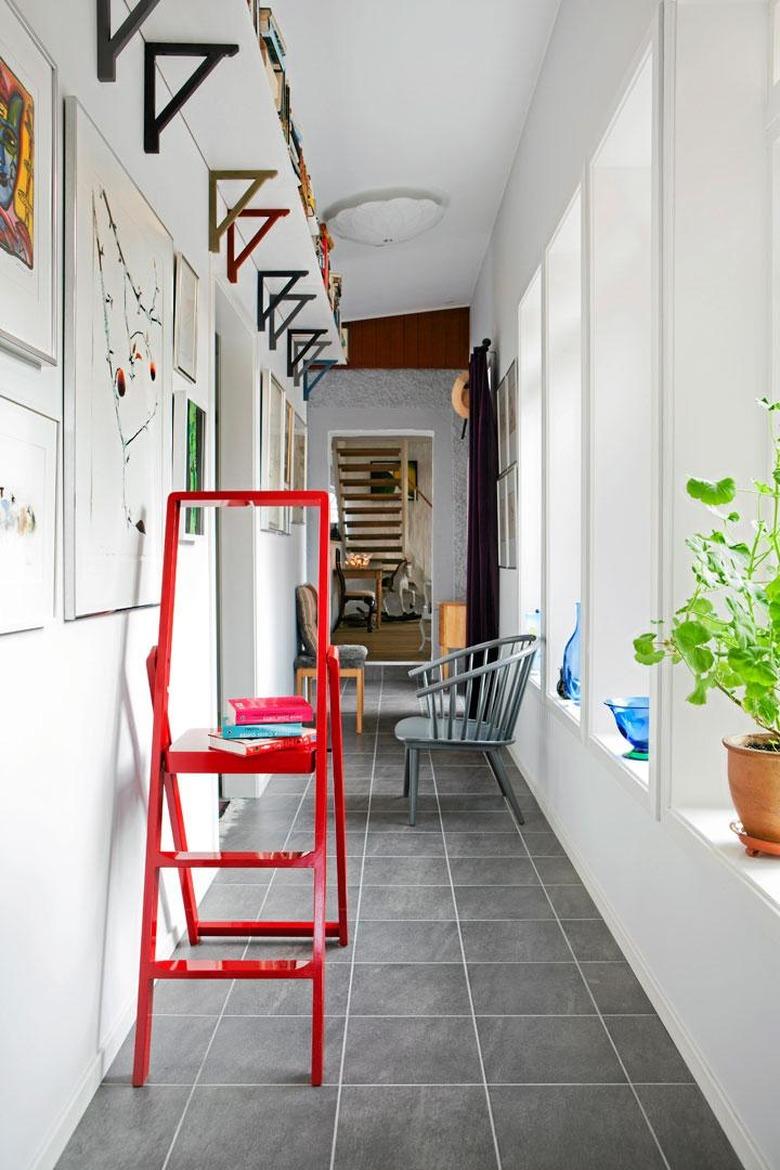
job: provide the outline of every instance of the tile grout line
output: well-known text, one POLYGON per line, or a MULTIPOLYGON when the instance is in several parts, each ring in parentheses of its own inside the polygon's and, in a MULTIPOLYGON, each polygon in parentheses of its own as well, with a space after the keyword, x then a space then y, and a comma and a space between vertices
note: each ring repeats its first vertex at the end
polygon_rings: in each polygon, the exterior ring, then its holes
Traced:
MULTIPOLYGON (((622 1070, 632 1094, 643 1117, 666 1170, 672 1170, 657 1134, 641 1101, 623 1060, 605 1022, 604 1015, 599 1007, 591 988, 585 976, 577 956, 563 926, 563 921, 559 915, 542 880, 534 859, 529 853, 529 859, 540 881, 566 945, 570 952, 587 992, 594 1006, 595 1012, 611 1047, 622 1070)), ((516 830, 525 847, 525 839, 520 826, 516 824, 516 830)))
MULTIPOLYGON (((338 1077, 338 1082, 329 1165, 330 1170, 334 1170, 335 1164, 343 1087, 351 1002, 357 949, 357 939, 360 921, 360 913, 367 846, 376 762, 384 685, 384 667, 380 667, 379 692, 377 704, 377 720, 374 741, 366 820, 358 888, 358 897, 354 923, 350 924, 350 931, 352 939, 352 950, 344 1018, 344 1027, 338 1077)), ((349 856, 347 852, 346 862, 348 867, 349 856)), ((344 772, 347 766, 345 761, 344 772)))
MULTIPOLYGON (((191 1087, 162 1165, 160 1170, 167 1170, 177 1141, 183 1126, 188 1111, 201 1077, 205 1064, 214 1041, 220 1024, 225 1014, 227 1005, 235 984, 235 980, 232 980, 221 1010, 205 1050, 197 1072, 191 1087)), ((298 812, 312 783, 312 776, 310 776, 302 794, 284 841, 283 849, 287 845, 298 812)), ((275 870, 266 886, 255 920, 259 921, 273 885, 277 870, 275 870)), ((251 943, 251 937, 248 937, 241 958, 245 959, 251 943)))
POLYGON ((451 869, 447 843, 433 762, 433 753, 429 753, 431 770, 444 848, 444 855, 450 882, 450 887, 454 908, 456 925, 472 1021, 488 1116, 495 1154, 497 1170, 502 1170, 502 1162, 488 1084, 477 1022, 465 949, 451 869))

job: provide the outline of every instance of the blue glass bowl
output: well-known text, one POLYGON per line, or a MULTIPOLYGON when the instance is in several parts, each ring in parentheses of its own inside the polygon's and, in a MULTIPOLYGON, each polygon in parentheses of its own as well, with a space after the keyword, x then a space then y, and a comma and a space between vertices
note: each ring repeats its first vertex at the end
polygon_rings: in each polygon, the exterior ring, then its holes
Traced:
POLYGON ((631 696, 605 700, 605 704, 611 711, 619 731, 631 746, 629 752, 625 753, 624 758, 638 760, 647 760, 649 744, 649 713, 650 701, 648 696, 631 696))

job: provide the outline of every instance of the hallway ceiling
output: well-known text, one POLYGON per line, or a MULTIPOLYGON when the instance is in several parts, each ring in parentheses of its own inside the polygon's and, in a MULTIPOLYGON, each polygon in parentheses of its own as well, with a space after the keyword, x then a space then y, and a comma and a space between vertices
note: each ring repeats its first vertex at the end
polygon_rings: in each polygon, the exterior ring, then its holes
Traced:
POLYGON ((376 0, 273 0, 273 9, 287 43, 293 117, 302 131, 305 156, 313 181, 320 214, 365 192, 403 188, 431 191, 447 199, 446 214, 430 231, 405 243, 376 248, 337 238, 333 265, 344 277, 343 318, 347 320, 469 304, 559 5, 557 0, 376 0))

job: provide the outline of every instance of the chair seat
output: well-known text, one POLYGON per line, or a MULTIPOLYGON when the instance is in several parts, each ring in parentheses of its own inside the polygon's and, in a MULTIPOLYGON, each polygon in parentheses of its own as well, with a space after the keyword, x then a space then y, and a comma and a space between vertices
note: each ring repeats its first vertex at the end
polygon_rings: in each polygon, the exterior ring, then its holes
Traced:
MULTIPOLYGON (((431 719, 423 716, 412 716, 401 720, 396 725, 394 731, 396 738, 406 744, 422 744, 428 749, 440 748, 470 750, 484 750, 485 746, 492 747, 507 743, 504 739, 488 738, 486 725, 483 721, 480 728, 481 735, 479 740, 475 739, 478 724, 476 720, 467 721, 466 735, 462 739, 463 719, 454 720, 451 738, 434 738, 431 719)), ((440 731, 446 732, 446 721, 440 721, 440 731)))
MULTIPOLYGON (((339 662, 340 667, 348 669, 355 669, 365 665, 368 653, 367 647, 355 644, 343 644, 338 646, 339 662)), ((300 655, 295 659, 295 669, 310 667, 314 667, 316 663, 314 656, 300 655)))

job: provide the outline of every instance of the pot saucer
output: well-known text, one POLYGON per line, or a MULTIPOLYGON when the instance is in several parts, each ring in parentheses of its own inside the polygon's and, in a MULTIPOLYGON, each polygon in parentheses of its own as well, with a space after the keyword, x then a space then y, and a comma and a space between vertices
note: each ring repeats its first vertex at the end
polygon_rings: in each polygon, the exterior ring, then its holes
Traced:
POLYGON ((766 841, 753 837, 746 833, 741 823, 736 821, 730 823, 730 828, 738 837, 741 842, 745 847, 748 856, 753 857, 763 854, 775 856, 780 856, 780 842, 774 842, 766 841))

